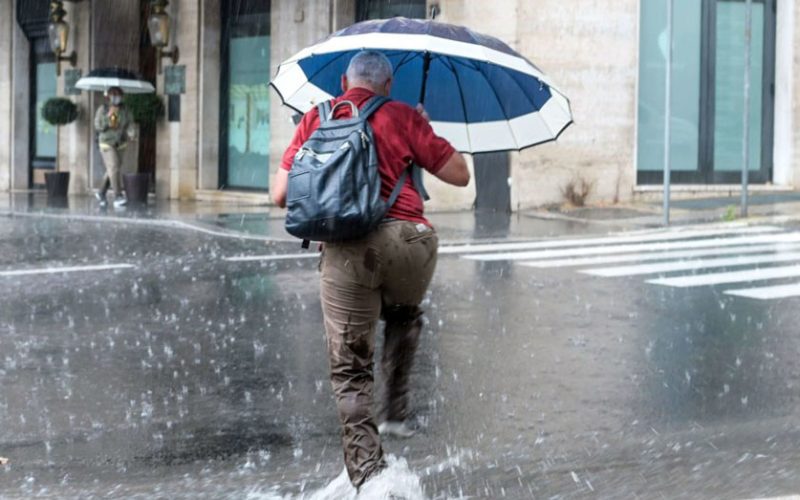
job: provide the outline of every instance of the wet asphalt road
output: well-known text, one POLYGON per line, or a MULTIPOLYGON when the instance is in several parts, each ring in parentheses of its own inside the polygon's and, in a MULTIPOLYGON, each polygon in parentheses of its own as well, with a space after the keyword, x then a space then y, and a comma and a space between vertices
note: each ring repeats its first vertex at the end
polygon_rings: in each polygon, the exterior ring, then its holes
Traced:
MULTIPOLYGON (((11 461, 0 469, 0 498, 234 498, 294 495, 319 489, 341 472, 338 428, 327 378, 314 258, 240 262, 225 257, 299 252, 297 243, 242 240, 171 227, 34 217, 0 217, 0 272, 71 266, 123 264, 133 267, 54 274, 0 275, 0 454, 11 461)), ((386 442, 386 451, 407 459, 431 498, 750 498, 800 493, 800 364, 800 298, 760 301, 726 295, 721 287, 677 288, 652 286, 639 277, 602 279, 566 269, 536 269, 510 261, 480 262, 443 254, 425 306, 427 323, 413 377, 413 409, 422 431, 411 440, 386 442)), ((582 230, 552 222, 550 235, 582 230)))

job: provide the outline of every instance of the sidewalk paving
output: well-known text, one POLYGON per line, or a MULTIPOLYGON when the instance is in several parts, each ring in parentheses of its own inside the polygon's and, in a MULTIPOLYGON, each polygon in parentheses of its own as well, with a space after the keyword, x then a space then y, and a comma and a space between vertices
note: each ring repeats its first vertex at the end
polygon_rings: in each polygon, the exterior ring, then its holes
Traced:
MULTIPOLYGON (((221 203, 190 201, 159 200, 146 206, 129 206, 122 210, 100 209, 92 197, 76 196, 60 201, 48 200, 45 193, 32 193, 0 193, 0 215, 51 217, 97 221, 109 220, 121 223, 139 223, 180 227, 223 236, 274 241, 292 242, 297 240, 286 233, 283 227, 285 211, 277 207, 244 203, 221 203)), ((511 214, 467 211, 449 212, 433 212, 426 214, 436 228, 443 243, 454 243, 478 240, 511 240, 660 228, 664 226, 661 201, 647 201, 636 203, 577 207, 552 206, 520 211, 511 214)), ((739 218, 739 197, 724 197, 681 199, 672 201, 671 225, 677 226, 735 221, 752 223, 765 222, 789 223, 800 220, 800 193, 754 194, 750 197, 749 218, 739 218)))

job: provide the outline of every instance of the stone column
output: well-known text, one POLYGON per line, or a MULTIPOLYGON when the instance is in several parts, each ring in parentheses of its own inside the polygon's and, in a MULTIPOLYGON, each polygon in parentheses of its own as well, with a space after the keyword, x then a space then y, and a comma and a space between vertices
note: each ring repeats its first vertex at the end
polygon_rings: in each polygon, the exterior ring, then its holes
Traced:
MULTIPOLYGON (((60 171, 70 171, 70 194, 86 194, 90 187, 90 174, 91 150, 93 146, 93 118, 91 92, 82 91, 80 95, 69 96, 78 107, 79 113, 78 119, 71 124, 59 127, 58 142, 58 162, 60 171)), ((91 69, 90 60, 92 35, 90 22, 91 16, 89 2, 68 2, 64 4, 66 12, 66 19, 71 27, 67 54, 74 50, 77 54, 77 62, 76 69, 80 69, 84 77, 91 69)), ((62 76, 58 79, 57 95, 64 96, 64 72, 71 68, 68 63, 62 63, 62 76)))
MULTIPOLYGON (((0 192, 6 192, 11 190, 12 164, 12 143, 13 139, 12 112, 13 47, 12 49, 13 36, 0 36, 0 192)), ((11 34, 15 24, 14 17, 13 0, 0 0, 0 33, 11 34)))
POLYGON ((200 130, 200 162, 198 180, 199 189, 216 190, 219 185, 219 141, 220 125, 219 121, 220 111, 220 73, 222 69, 221 52, 221 9, 220 0, 206 0, 202 2, 202 18, 201 49, 199 88, 200 104, 199 117, 201 121, 200 130))
MULTIPOLYGON (((172 0, 167 9, 173 21, 171 32, 171 43, 177 46, 180 52, 179 65, 185 66, 186 90, 180 97, 180 122, 164 121, 157 126, 156 155, 156 193, 159 198, 182 199, 194 198, 198 180, 200 110, 202 109, 199 80, 200 63, 202 58, 200 41, 201 25, 201 2, 189 0, 172 0)), ((164 89, 163 74, 158 76, 158 92, 163 95, 164 89)), ((163 67, 172 63, 169 59, 163 59, 163 67)), ((166 105, 169 98, 165 97, 166 105)))
POLYGON ((11 190, 17 190, 29 189, 30 150, 30 81, 30 44, 22 29, 16 21, 16 12, 12 6, 11 26, 12 50, 11 89, 11 127, 13 134, 11 145, 11 190))
MULTIPOLYGON (((331 5, 327 2, 320 2, 309 0, 273 0, 271 4, 271 47, 270 56, 271 74, 275 75, 281 62, 307 46, 319 41, 329 34, 331 27, 331 5)), ((295 127, 291 119, 294 112, 282 104, 279 95, 271 91, 270 120, 270 175, 273 176, 279 166, 283 152, 293 136, 295 127)), ((349 0, 335 1, 335 9, 339 14, 339 18, 343 23, 350 19, 347 10, 349 0)), ((354 16, 354 2, 352 2, 351 10, 354 16)))

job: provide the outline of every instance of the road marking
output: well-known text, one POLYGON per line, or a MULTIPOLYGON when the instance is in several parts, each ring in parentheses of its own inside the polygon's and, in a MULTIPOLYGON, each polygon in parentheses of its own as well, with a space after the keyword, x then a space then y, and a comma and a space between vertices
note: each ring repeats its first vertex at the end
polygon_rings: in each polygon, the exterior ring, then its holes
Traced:
POLYGON ((718 238, 676 242, 602 246, 597 246, 586 248, 578 248, 558 249, 522 252, 483 254, 469 254, 461 256, 467 259, 485 261, 514 260, 531 260, 561 257, 616 254, 620 253, 647 252, 662 250, 723 247, 764 243, 775 243, 800 242, 800 233, 785 233, 773 235, 763 235, 727 238, 718 238))
POLYGON ((54 268, 25 269, 19 270, 12 270, 0 271, 0 276, 18 276, 25 275, 48 274, 52 274, 78 272, 95 271, 118 269, 126 269, 135 268, 135 266, 130 264, 109 264, 105 265, 83 266, 78 266, 54 268))
POLYGON ((224 257, 223 260, 233 262, 267 261, 288 260, 310 258, 319 258, 321 254, 317 252, 309 252, 305 253, 285 254, 256 255, 252 256, 244 256, 224 257))
POLYGON ((799 244, 783 243, 769 244, 695 250, 639 253, 593 257, 558 259, 551 259, 521 262, 520 264, 525 266, 542 268, 589 266, 611 263, 653 261, 723 255, 760 253, 771 251, 791 250, 797 248, 799 244))
POLYGON ((763 300, 767 300, 794 297, 800 297, 800 283, 784 285, 743 289, 728 290, 724 292, 725 294, 763 300))
POLYGON ((796 277, 800 276, 800 265, 794 266, 772 267, 758 269, 739 271, 675 277, 654 279, 646 281, 649 283, 667 286, 684 288, 689 287, 705 286, 743 282, 749 282, 775 279, 796 277))
POLYGON ((748 227, 706 230, 693 230, 651 233, 640 235, 621 235, 608 237, 568 239, 506 243, 453 245, 439 247, 439 254, 456 254, 541 249, 552 248, 590 246, 605 244, 638 243, 656 241, 679 240, 693 238, 717 236, 729 234, 760 234, 779 231, 779 228, 771 226, 755 226, 748 227))
POLYGON ((759 498, 747 499, 750 500, 800 500, 800 495, 788 495, 790 496, 770 497, 759 498))
POLYGON ((84 222, 95 222, 105 224, 111 223, 172 228, 197 232, 211 236, 235 239, 272 242, 300 241, 296 238, 288 235, 284 236, 262 236, 232 231, 226 231, 207 228, 200 225, 178 220, 106 216, 99 216, 75 214, 59 214, 36 212, 0 211, 0 216, 74 220, 84 222))
POLYGON ((725 258, 673 261, 651 264, 586 269, 579 271, 586 274, 607 277, 618 277, 662 273, 678 271, 695 270, 706 268, 712 268, 729 267, 758 264, 794 261, 800 260, 800 252, 791 252, 750 256, 742 256, 725 258))

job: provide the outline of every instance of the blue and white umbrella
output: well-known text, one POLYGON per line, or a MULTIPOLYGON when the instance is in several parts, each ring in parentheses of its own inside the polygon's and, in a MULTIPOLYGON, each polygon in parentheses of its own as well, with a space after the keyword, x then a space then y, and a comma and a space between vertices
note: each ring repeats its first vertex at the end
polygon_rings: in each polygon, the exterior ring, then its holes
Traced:
POLYGON ((437 22, 396 17, 391 19, 360 22, 333 34, 321 42, 303 50, 281 64, 272 84, 285 104, 303 114, 318 103, 340 94, 340 79, 353 55, 364 49, 379 50, 389 58, 394 68, 394 81, 391 98, 411 104, 424 103, 436 133, 448 139, 459 151, 471 153, 518 150, 555 139, 573 121, 568 100, 535 65, 496 38, 476 33, 466 28, 437 22))

